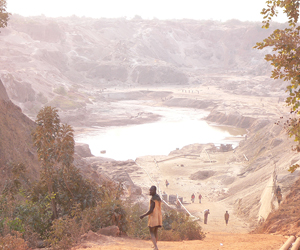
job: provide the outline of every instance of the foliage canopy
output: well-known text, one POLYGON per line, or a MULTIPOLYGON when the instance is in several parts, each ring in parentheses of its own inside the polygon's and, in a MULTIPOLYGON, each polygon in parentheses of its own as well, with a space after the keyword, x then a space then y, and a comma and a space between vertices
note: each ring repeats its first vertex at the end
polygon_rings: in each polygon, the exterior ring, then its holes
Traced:
MULTIPOLYGON (((268 8, 264 8, 261 13, 263 16, 263 28, 269 28, 271 20, 278 15, 279 10, 281 9, 288 19, 288 26, 283 29, 277 29, 268 37, 261 42, 258 42, 254 48, 260 49, 261 50, 268 47, 272 48, 273 53, 267 54, 265 56, 265 60, 271 63, 273 67, 271 78, 276 79, 282 79, 288 82, 286 89, 288 96, 286 100, 287 105, 290 106, 293 117, 284 122, 284 126, 291 138, 293 136, 298 145, 292 149, 300 152, 300 121, 299 117, 300 95, 300 28, 298 24, 299 16, 299 0, 269 0, 265 2, 268 8)), ((300 165, 293 165, 290 169, 291 173, 300 165)))
POLYGON ((37 126, 33 134, 34 143, 37 148, 38 157, 42 165, 42 170, 41 175, 42 179, 47 185, 48 193, 51 197, 52 210, 54 218, 58 218, 57 209, 56 205, 57 199, 55 197, 56 194, 54 188, 54 184, 57 173, 59 170, 64 171, 65 168, 70 168, 73 161, 74 147, 75 143, 73 134, 73 130, 70 125, 60 124, 60 118, 59 120, 58 110, 49 106, 46 106, 38 113, 36 121, 37 126))
POLYGON ((6 0, 0 0, 0 28, 3 28, 7 26, 7 21, 8 23, 10 12, 9 14, 6 10, 6 0))

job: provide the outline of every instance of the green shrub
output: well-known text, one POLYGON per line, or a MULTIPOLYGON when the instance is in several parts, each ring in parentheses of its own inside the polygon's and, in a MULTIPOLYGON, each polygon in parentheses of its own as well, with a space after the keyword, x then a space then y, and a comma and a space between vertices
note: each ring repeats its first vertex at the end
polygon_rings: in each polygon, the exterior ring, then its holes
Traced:
POLYGON ((164 213, 163 218, 163 228, 160 233, 159 236, 160 236, 160 240, 170 240, 174 241, 179 240, 201 240, 205 238, 205 234, 202 231, 201 227, 197 221, 193 221, 188 214, 169 209, 164 213))
POLYGON ((132 206, 129 206, 126 208, 127 212, 127 224, 128 226, 126 232, 128 236, 141 239, 150 239, 149 230, 147 225, 148 220, 145 218, 141 220, 139 216, 145 213, 145 208, 139 203, 136 204, 132 206))
MULTIPOLYGON (((46 197, 43 199, 41 198, 38 202, 26 201, 21 203, 17 205, 15 209, 15 213, 25 226, 28 231, 29 227, 31 231, 34 232, 38 233, 41 237, 44 237, 47 231, 50 229, 51 223, 52 212, 50 206, 50 199, 46 197)), ((19 231, 21 230, 16 230, 19 231)))
POLYGON ((63 96, 57 96, 49 102, 49 105, 54 106, 60 108, 64 110, 80 108, 84 106, 85 105, 84 103, 75 101, 63 96))
POLYGON ((6 222, 7 225, 10 231, 17 231, 21 233, 24 233, 25 231, 24 225, 21 220, 17 217, 13 219, 8 219, 6 222))
POLYGON ((63 86, 61 86, 59 87, 54 89, 53 92, 60 95, 66 95, 67 93, 67 92, 63 86))
MULTIPOLYGON (((176 210, 168 208, 167 206, 163 206, 163 227, 159 229, 159 240, 168 241, 191 240, 202 240, 205 236, 201 229, 201 228, 197 221, 193 221, 188 214, 177 212, 176 210)), ((129 236, 142 239, 150 239, 149 230, 147 224, 147 219, 140 220, 139 217, 140 215, 144 214, 147 209, 140 203, 136 203, 135 205, 127 207, 127 230, 126 232, 129 236)))
POLYGON ((90 229, 93 231, 97 231, 101 228, 110 226, 115 225, 119 227, 120 231, 121 231, 125 232, 127 227, 126 214, 126 212, 124 208, 123 203, 121 200, 116 200, 112 197, 111 196, 110 200, 106 200, 101 202, 99 202, 97 206, 86 209, 83 213, 83 219, 86 225, 90 225, 90 229))
POLYGON ((36 97, 36 99, 39 103, 44 104, 46 104, 48 101, 47 97, 45 97, 43 93, 39 92, 36 97))

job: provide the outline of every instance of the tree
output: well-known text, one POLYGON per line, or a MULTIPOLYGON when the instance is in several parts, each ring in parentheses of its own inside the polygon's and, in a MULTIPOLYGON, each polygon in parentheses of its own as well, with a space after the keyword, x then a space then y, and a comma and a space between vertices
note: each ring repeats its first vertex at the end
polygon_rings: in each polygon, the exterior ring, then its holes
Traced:
POLYGON ((64 124, 60 124, 60 120, 58 114, 58 110, 49 106, 45 107, 38 113, 36 121, 37 126, 33 134, 34 143, 37 148, 38 157, 42 164, 41 178, 47 185, 48 190, 48 194, 51 198, 51 203, 53 215, 55 219, 58 218, 56 201, 54 189, 54 181, 56 177, 59 170, 70 167, 73 161, 74 147, 75 143, 74 140, 73 129, 68 125, 64 124))
MULTIPOLYGON (((284 122, 284 127, 287 131, 289 136, 294 138, 297 144, 293 149, 300 153, 300 121, 299 117, 300 111, 299 112, 300 100, 300 26, 297 24, 299 19, 299 0, 266 0, 267 7, 262 10, 261 14, 264 15, 263 20, 263 28, 269 28, 272 18, 277 16, 280 8, 288 19, 288 26, 283 29, 277 29, 267 38, 262 41, 264 42, 258 42, 254 48, 260 49, 260 50, 268 47, 272 47, 273 54, 265 54, 265 60, 271 63, 273 67, 271 78, 276 79, 282 79, 288 83, 286 90, 288 93, 286 100, 287 105, 290 106, 292 116, 288 120, 284 122)), ((290 167, 289 171, 293 172, 294 170, 300 166, 297 164, 290 167)))
POLYGON ((6 10, 6 0, 0 0, 0 28, 3 28, 7 26, 7 21, 8 23, 10 12, 9 14, 6 10))

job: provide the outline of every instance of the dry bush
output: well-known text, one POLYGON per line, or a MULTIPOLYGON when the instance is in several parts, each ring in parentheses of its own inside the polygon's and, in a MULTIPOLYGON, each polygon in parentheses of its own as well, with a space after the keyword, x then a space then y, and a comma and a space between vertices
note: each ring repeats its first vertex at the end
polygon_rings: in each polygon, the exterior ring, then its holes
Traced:
POLYGON ((22 237, 21 239, 21 234, 17 232, 13 232, 12 234, 8 234, 3 237, 0 237, 0 250, 27 250, 29 249, 26 243, 22 237))
POLYGON ((82 233, 80 229, 80 225, 81 224, 76 221, 76 217, 72 218, 71 218, 67 216, 60 218, 53 221, 53 225, 52 225, 50 234, 48 240, 47 238, 47 243, 50 245, 53 250, 66 250, 71 249, 74 244, 78 242, 82 233))
POLYGON ((181 239, 180 234, 177 232, 171 230, 167 230, 161 229, 163 230, 159 230, 159 240, 164 241, 180 241, 181 239))
POLYGON ((251 232, 260 234, 265 233, 273 233, 285 235, 299 235, 300 215, 300 194, 299 190, 300 184, 300 179, 293 184, 290 192, 285 199, 280 205, 278 209, 271 212, 263 223, 259 224, 257 228, 251 232))
POLYGON ((25 229, 25 233, 24 231, 23 236, 29 247, 33 248, 37 248, 39 245, 40 235, 36 232, 33 231, 31 227, 27 226, 25 229))

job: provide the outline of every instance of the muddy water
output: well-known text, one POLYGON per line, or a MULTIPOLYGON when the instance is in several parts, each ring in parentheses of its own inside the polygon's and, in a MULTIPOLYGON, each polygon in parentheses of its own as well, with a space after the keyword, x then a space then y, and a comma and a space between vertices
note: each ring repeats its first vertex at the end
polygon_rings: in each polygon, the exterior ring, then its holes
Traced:
POLYGON ((135 159, 140 156, 151 155, 168 155, 173 150, 190 144, 199 143, 215 143, 216 145, 223 144, 231 144, 235 147, 242 138, 246 131, 240 129, 209 124, 202 119, 209 114, 204 111, 194 110, 181 108, 145 107, 146 111, 159 114, 164 117, 160 121, 152 123, 137 125, 120 126, 116 127, 95 128, 91 131, 76 136, 76 142, 80 142, 89 144, 92 154, 96 156, 101 156, 121 160, 135 159), (105 154, 100 152, 105 150, 105 154))

